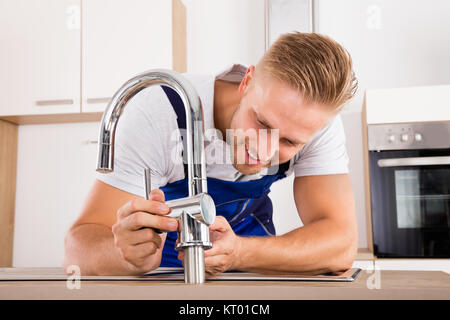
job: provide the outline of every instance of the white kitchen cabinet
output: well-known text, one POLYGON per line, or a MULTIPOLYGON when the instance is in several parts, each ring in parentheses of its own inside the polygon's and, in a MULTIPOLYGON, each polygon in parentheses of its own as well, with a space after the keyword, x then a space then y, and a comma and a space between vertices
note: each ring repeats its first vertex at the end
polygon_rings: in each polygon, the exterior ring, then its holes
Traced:
POLYGON ((103 112, 109 100, 124 82, 136 75, 153 68, 172 68, 172 1, 148 0, 83 0, 82 7, 82 112, 103 112))
POLYGON ((100 125, 98 122, 45 124, 19 126, 18 141, 18 155, 14 230, 13 267, 61 267, 64 252, 64 238, 69 228, 79 215, 89 191, 95 179, 97 145, 91 142, 97 138, 100 125))
POLYGON ((381 270, 404 270, 435 271, 442 271, 450 274, 450 259, 378 259, 374 261, 376 269, 381 270))
POLYGON ((0 117, 30 115, 41 115, 88 112, 103 112, 108 101, 123 83, 135 75, 153 68, 172 68, 172 1, 144 0, 0 0, 0 42, 2 46, 0 53, 0 117))
POLYGON ((80 112, 80 0, 41 0, 37 1, 21 0, 0 0, 0 41, 1 45, 0 56, 0 116, 15 115, 68 113, 80 112))

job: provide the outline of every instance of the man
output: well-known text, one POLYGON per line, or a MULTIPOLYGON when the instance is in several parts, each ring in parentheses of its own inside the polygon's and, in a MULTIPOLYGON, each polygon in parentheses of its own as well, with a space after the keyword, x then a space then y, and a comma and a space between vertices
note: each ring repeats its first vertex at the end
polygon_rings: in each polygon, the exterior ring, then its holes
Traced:
MULTIPOLYGON (((208 182, 208 191, 214 199, 218 215, 210 230, 213 247, 205 252, 205 265, 207 273, 214 274, 231 269, 265 273, 284 272, 320 273, 344 270, 351 267, 357 250, 357 236, 352 187, 348 174, 344 132, 338 112, 354 94, 357 86, 350 55, 337 43, 324 35, 295 32, 283 35, 273 44, 256 66, 245 67, 236 65, 216 76, 185 75, 195 87, 202 101, 206 138, 205 144, 208 182), (272 207, 268 195, 271 183, 295 173, 293 189, 297 209, 304 226, 276 237, 272 219, 272 207)), ((183 254, 175 250, 177 221, 164 215, 171 211, 164 201, 187 195, 187 181, 180 153, 180 124, 174 110, 177 102, 168 89, 154 86, 142 91, 130 100, 117 126, 114 173, 98 174, 80 215, 66 235, 64 266, 77 264, 85 275, 143 274, 161 266, 181 266, 183 254), (152 169, 152 189, 149 200, 143 199, 143 168, 152 169), (159 235, 152 227, 165 231, 159 235)))

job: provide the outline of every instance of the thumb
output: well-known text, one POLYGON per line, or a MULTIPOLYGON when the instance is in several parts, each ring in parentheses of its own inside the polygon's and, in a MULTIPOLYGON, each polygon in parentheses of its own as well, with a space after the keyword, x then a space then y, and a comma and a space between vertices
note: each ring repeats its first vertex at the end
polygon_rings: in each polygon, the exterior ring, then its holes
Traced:
POLYGON ((154 189, 150 191, 149 195, 149 199, 155 201, 164 202, 165 200, 165 195, 163 191, 159 189, 154 189))
POLYGON ((231 229, 231 227, 226 219, 222 216, 216 216, 215 220, 213 224, 209 226, 209 230, 211 231, 215 231, 224 232, 230 229, 231 229))

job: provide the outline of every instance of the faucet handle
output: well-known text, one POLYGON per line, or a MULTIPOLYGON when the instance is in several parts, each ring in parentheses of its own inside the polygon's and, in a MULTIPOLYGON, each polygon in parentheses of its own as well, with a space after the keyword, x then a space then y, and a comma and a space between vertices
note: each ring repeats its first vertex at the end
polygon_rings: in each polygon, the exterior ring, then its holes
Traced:
MULTIPOLYGON (((185 211, 190 216, 196 220, 208 226, 214 223, 216 212, 214 201, 210 195, 206 193, 201 193, 194 196, 166 201, 166 204, 171 208, 171 212, 166 216, 177 219, 181 218, 182 212, 185 211)), ((144 182, 145 196, 146 200, 149 200, 149 194, 151 190, 151 168, 144 168, 144 182)), ((162 233, 160 230, 154 229, 158 233, 162 233)))
POLYGON ((206 193, 202 193, 198 195, 199 200, 200 210, 192 210, 191 211, 189 207, 186 211, 191 217, 203 223, 208 226, 214 223, 216 215, 216 209, 214 201, 210 195, 206 193))
MULTIPOLYGON (((151 169, 149 168, 145 168, 144 171, 144 180, 145 198, 147 200, 149 200, 149 194, 151 190, 151 169)), ((161 234, 162 234, 162 231, 156 228, 152 228, 156 233, 161 234)))
POLYGON ((208 226, 214 223, 216 215, 216 209, 214 201, 210 195, 206 193, 200 193, 195 196, 171 200, 165 203, 173 210, 167 216, 174 218, 180 218, 183 211, 196 220, 208 226))

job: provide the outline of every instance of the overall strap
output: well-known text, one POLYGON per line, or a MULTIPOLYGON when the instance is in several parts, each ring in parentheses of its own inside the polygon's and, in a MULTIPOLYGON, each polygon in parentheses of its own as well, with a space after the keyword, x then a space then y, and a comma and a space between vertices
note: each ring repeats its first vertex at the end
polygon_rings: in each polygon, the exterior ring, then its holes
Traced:
MULTIPOLYGON (((173 108, 177 116, 178 128, 186 130, 186 117, 185 108, 182 100, 178 93, 173 89, 167 86, 161 85, 161 86, 173 108)), ((184 151, 187 147, 186 142, 181 131, 180 132, 181 137, 183 144, 183 154, 182 152, 184 170, 186 179, 188 176, 188 169, 186 156, 184 151)))
POLYGON ((279 165, 279 168, 277 173, 280 174, 285 174, 285 173, 289 168, 291 160, 288 161, 279 165))

